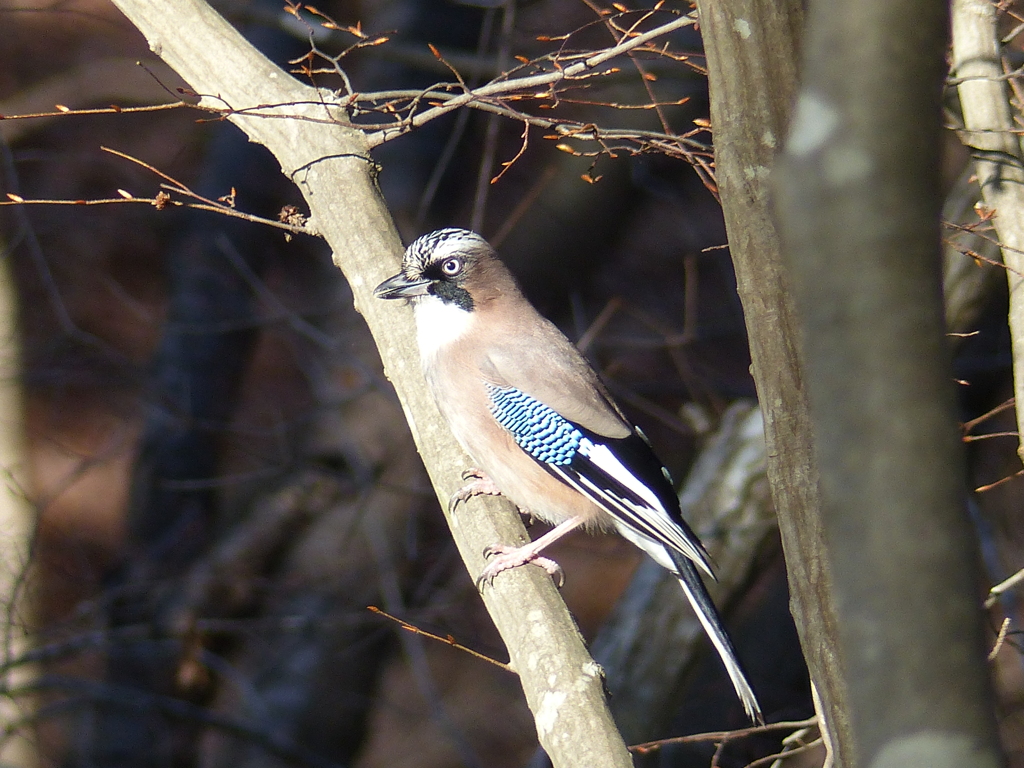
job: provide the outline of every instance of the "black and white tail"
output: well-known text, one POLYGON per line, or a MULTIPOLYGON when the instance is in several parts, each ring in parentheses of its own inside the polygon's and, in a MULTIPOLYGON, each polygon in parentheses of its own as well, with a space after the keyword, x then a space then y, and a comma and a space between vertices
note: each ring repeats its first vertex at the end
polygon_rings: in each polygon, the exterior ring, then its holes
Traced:
POLYGON ((722 661, 738 696, 748 716, 755 722, 760 724, 764 723, 760 707, 737 656, 736 651, 694 563, 685 556, 665 547, 675 566, 674 572, 693 608, 722 661))

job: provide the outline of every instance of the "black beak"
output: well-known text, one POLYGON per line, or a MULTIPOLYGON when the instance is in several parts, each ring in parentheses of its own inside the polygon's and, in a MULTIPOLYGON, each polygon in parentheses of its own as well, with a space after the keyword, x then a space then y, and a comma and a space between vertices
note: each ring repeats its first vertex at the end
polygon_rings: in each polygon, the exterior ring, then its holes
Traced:
POLYGON ((417 280, 408 277, 403 271, 384 281, 374 289, 375 298, 386 299, 410 298, 427 294, 430 281, 425 279, 417 280))

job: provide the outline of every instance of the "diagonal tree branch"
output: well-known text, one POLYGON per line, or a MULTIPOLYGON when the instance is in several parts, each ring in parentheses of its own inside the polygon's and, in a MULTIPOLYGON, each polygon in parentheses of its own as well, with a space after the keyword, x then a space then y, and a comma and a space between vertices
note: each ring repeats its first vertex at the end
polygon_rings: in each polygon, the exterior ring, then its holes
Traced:
MULTIPOLYGON (((228 102, 235 111, 227 118, 274 153, 284 172, 300 188, 310 206, 312 227, 326 238, 352 288, 356 307, 364 316, 376 340, 387 373, 396 387, 415 439, 440 498, 447 500, 468 462, 442 422, 423 384, 409 310, 372 299, 372 287, 396 270, 402 245, 374 181, 375 169, 364 134, 338 124, 346 117, 331 95, 300 84, 252 47, 202 0, 173 0, 155 5, 147 0, 115 0, 117 6, 144 33, 151 47, 203 97, 202 104, 219 108, 228 102)), ((575 626, 549 578, 535 569, 516 569, 484 592, 484 601, 509 650, 512 665, 520 675, 528 703, 535 716, 539 739, 557 767, 628 766, 632 764, 605 704, 599 667, 590 659, 575 626)), ((464 505, 448 523, 471 575, 483 568, 483 547, 499 542, 513 545, 527 540, 524 528, 510 505, 491 499, 464 505)))

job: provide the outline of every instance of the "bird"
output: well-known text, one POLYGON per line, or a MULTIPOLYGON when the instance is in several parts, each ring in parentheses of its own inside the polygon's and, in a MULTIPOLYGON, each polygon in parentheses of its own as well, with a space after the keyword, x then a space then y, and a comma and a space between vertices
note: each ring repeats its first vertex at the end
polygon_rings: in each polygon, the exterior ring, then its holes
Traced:
POLYGON ((547 546, 577 528, 613 529, 675 575, 721 659, 743 708, 753 722, 764 723, 761 709, 718 612, 699 573, 714 577, 711 558, 684 518, 671 479, 642 431, 628 421, 589 362, 554 324, 542 316, 525 297, 513 275, 484 237, 466 229, 444 228, 419 237, 405 250, 400 271, 374 288, 375 298, 407 300, 412 304, 422 369, 431 393, 455 437, 476 466, 462 474, 467 483, 450 497, 450 510, 478 495, 501 495, 512 501, 521 511, 554 526, 550 531, 523 547, 491 546, 483 553, 490 558, 476 582, 482 587, 502 572, 531 562, 562 578, 559 566, 541 554, 547 546))

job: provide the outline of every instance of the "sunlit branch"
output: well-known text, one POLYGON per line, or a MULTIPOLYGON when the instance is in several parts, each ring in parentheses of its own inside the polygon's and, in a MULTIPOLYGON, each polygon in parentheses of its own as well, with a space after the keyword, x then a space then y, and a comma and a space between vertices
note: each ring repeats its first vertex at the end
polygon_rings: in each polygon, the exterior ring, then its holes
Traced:
POLYGON ((370 134, 368 138, 371 148, 463 106, 471 105, 480 100, 492 99, 498 96, 533 90, 592 75, 595 68, 612 59, 635 49, 659 37, 695 23, 693 16, 682 16, 668 23, 642 34, 626 39, 614 46, 589 56, 567 67, 562 67, 555 62, 556 70, 525 77, 493 81, 479 88, 468 90, 449 99, 446 103, 435 106, 423 112, 413 115, 392 127, 387 127, 370 134))

